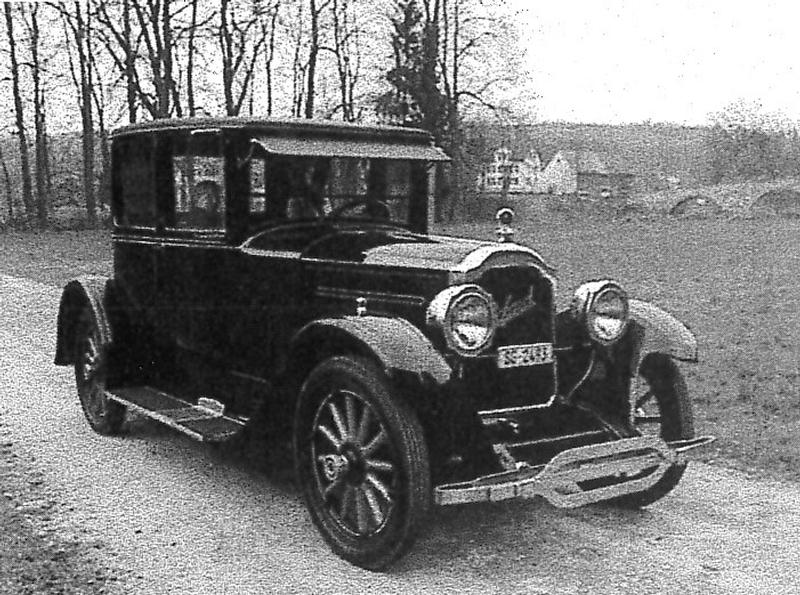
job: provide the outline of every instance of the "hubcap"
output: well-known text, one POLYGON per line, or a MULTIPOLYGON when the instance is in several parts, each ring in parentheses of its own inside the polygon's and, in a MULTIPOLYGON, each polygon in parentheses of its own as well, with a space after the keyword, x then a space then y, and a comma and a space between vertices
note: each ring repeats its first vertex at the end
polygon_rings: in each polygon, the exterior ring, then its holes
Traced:
POLYGON ((330 517, 347 532, 360 536, 374 534, 384 526, 395 507, 395 497, 400 479, 396 455, 389 439, 388 431, 375 410, 357 393, 346 390, 338 390, 327 395, 322 401, 315 414, 311 453, 314 463, 314 475, 316 487, 330 517))
POLYGON ((325 478, 328 482, 333 483, 337 482, 344 475, 348 472, 350 466, 347 457, 343 455, 333 454, 319 456, 319 460, 325 478))

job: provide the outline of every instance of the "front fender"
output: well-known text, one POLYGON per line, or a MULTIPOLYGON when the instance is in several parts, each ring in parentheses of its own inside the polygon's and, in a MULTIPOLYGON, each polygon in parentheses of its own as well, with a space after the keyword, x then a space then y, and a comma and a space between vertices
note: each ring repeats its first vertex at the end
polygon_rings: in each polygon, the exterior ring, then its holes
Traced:
POLYGON ((692 362, 698 362, 698 353, 697 340, 689 328, 663 309, 647 302, 631 299, 629 303, 629 309, 631 320, 631 334, 633 341, 633 351, 632 372, 636 374, 644 357, 651 353, 664 353, 677 360, 692 362))
POLYGON ((80 315, 84 309, 88 308, 94 318, 101 340, 109 345, 113 340, 112 329, 108 314, 108 290, 109 278, 97 276, 83 276, 69 282, 63 290, 59 308, 57 323, 57 338, 55 360, 55 365, 68 365, 74 363, 75 332, 80 315))
POLYGON ((322 319, 311 322, 298 331, 290 345, 290 360, 295 361, 302 358, 304 353, 313 352, 333 353, 342 347, 375 358, 387 372, 398 371, 409 372, 419 376, 430 376, 438 385, 449 381, 452 370, 444 358, 433 346, 425 335, 416 327, 405 319, 374 316, 345 316, 347 317, 322 319))

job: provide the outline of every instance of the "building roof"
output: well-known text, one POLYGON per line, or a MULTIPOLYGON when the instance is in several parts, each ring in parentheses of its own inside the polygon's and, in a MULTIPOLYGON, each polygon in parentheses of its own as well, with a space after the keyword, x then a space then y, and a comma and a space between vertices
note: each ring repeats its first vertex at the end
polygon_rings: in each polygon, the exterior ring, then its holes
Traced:
POLYGON ((588 151, 560 151, 556 155, 567 161, 575 170, 578 174, 582 173, 607 174, 614 173, 606 162, 605 158, 596 152, 588 151))
POLYGON ((504 145, 500 145, 492 154, 493 160, 497 157, 499 152, 507 151, 507 157, 510 162, 523 162, 527 160, 534 161, 534 162, 538 159, 540 163, 543 163, 539 151, 535 150, 530 150, 524 151, 518 147, 510 148, 504 145))

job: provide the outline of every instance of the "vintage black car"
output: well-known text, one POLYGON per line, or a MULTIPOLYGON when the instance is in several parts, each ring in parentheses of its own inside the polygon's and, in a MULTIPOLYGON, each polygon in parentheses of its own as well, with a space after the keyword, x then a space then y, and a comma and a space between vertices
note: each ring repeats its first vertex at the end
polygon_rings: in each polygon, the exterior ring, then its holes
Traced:
POLYGON ((571 307, 557 313, 555 272, 535 250, 513 242, 510 209, 498 214, 498 241, 477 241, 429 234, 445 156, 424 132, 402 128, 259 119, 187 119, 143 123, 120 128, 112 137, 113 276, 76 278, 65 287, 60 305, 55 363, 74 366, 79 399, 91 428, 102 434, 120 433, 129 410, 155 419, 202 441, 220 442, 254 431, 292 438, 296 476, 311 517, 334 553, 366 569, 383 569, 407 551, 422 528, 431 506, 542 496, 558 507, 573 507, 603 501, 642 507, 662 497, 678 484, 686 465, 686 452, 713 439, 695 437, 689 395, 675 360, 697 361, 697 344, 689 329, 661 309, 633 299, 613 280, 591 280, 576 289, 571 307))

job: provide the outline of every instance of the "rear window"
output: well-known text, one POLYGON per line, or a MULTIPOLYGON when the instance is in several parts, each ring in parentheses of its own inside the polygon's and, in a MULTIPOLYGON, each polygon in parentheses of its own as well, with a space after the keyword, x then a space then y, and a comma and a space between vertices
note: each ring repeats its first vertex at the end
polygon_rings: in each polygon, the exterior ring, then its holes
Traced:
POLYGON ((175 189, 175 227, 184 229, 223 230, 225 213, 224 170, 224 158, 215 156, 180 155, 174 156, 172 166, 175 189))

